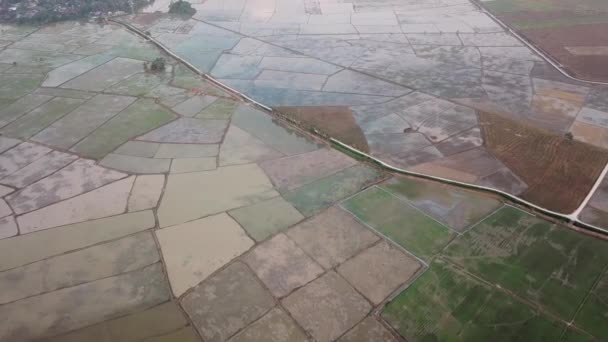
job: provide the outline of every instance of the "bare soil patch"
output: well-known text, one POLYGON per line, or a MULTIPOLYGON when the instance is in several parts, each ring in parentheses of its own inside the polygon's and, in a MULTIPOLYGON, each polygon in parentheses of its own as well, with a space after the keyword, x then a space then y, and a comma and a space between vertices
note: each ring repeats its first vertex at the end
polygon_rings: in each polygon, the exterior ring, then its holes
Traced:
POLYGON ((328 135, 362 151, 369 152, 369 147, 367 141, 363 132, 356 122, 349 107, 341 106, 294 106, 292 107, 276 107, 275 110, 301 123, 307 129, 314 128, 328 135))
POLYGON ((608 24, 597 24, 593 25, 583 25, 525 30, 521 32, 525 37, 534 43, 566 67, 569 72, 575 76, 589 80, 602 81, 608 81, 608 55, 597 54, 574 54, 566 48, 569 47, 594 47, 599 50, 603 47, 608 46, 608 24))

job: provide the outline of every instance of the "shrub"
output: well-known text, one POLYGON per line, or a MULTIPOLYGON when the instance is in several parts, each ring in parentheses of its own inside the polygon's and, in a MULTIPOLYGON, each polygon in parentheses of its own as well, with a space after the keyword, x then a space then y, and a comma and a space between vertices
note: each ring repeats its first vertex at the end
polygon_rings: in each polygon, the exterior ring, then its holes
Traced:
POLYGON ((174 14, 193 16, 196 12, 196 9, 192 8, 191 4, 187 1, 183 0, 177 0, 179 1, 172 2, 170 5, 169 9, 169 13, 174 14))
POLYGON ((150 70, 153 72, 157 72, 164 71, 165 69, 165 59, 161 57, 157 58, 151 63, 150 70))

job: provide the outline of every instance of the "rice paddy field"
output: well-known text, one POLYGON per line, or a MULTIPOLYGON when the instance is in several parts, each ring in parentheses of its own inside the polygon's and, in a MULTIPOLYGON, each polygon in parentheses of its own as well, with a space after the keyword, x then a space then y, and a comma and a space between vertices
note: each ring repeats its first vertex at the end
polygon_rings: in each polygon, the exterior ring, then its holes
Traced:
POLYGON ((342 206, 366 224, 425 262, 426 269, 414 282, 392 298, 383 309, 381 316, 408 341, 586 341, 605 340, 608 336, 606 327, 608 286, 606 271, 608 264, 608 250, 604 241, 574 231, 490 198, 436 184, 405 179, 392 179, 366 190, 343 202, 342 206))

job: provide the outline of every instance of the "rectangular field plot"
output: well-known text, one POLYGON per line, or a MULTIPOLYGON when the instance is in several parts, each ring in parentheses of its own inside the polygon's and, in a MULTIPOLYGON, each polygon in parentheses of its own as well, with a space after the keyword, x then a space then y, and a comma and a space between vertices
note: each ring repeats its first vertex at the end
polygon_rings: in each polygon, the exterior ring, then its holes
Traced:
POLYGON ((605 272, 593 289, 583 306, 581 310, 577 315, 575 319, 575 324, 601 339, 603 341, 608 340, 608 272, 605 272))
POLYGON ((551 320, 523 303, 458 271, 441 259, 437 259, 425 273, 413 284, 388 303, 381 316, 403 336, 409 341, 461 341, 465 342, 534 341, 593 341, 587 335, 566 329, 565 324, 551 320))
POLYGON ((440 184, 427 181, 417 180, 406 178, 398 178, 394 177, 380 185, 383 188, 397 196, 404 199, 420 210, 451 228, 460 232, 473 225, 498 208, 501 204, 498 200, 475 193, 440 184))
POLYGON ((285 199, 307 217, 311 216, 323 209, 329 207, 334 203, 355 193, 360 189, 384 176, 374 168, 363 165, 354 165, 331 175, 306 184, 296 189, 285 194, 285 199))
POLYGON ((553 224, 512 207, 505 206, 463 235, 454 240, 443 253, 445 258, 488 281, 499 285, 533 302, 537 303, 566 321, 570 321, 578 308, 608 262, 608 244, 599 240, 553 224))
POLYGON ((401 200, 388 192, 377 187, 372 187, 343 202, 342 206, 362 221, 415 255, 425 260, 429 260, 434 255, 440 252, 443 247, 448 243, 455 234, 446 227, 401 200))

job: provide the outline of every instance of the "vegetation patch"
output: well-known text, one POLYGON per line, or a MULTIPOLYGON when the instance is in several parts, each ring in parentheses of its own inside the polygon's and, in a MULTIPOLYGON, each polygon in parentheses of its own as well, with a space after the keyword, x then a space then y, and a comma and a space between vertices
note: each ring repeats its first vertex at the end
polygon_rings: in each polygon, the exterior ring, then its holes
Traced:
POLYGON ((132 13, 150 4, 154 1, 152 0, 47 0, 0 0, 0 22, 9 23, 26 23, 41 24, 59 21, 80 19, 92 16, 105 16, 109 14, 114 14, 118 12, 132 13))
POLYGON ((608 316, 608 273, 605 272, 589 295, 581 310, 576 317, 575 323, 584 329, 595 335, 604 339, 608 339, 608 325, 605 323, 608 316))
POLYGON ((572 320, 576 311, 602 271, 608 264, 608 249, 602 241, 556 225, 515 208, 507 206, 502 208, 466 233, 453 241, 444 252, 445 258, 486 280, 499 285, 530 301, 534 302, 566 321, 572 320))
POLYGON ((194 9, 188 1, 180 0, 173 2, 170 5, 169 9, 169 13, 187 16, 191 16, 195 14, 196 13, 196 9, 194 9))
POLYGON ((396 196, 402 198, 415 207, 451 228, 458 231, 463 231, 482 219, 501 205, 501 202, 493 198, 481 195, 475 192, 463 190, 443 184, 422 180, 404 177, 394 177, 380 185, 396 196))
POLYGON ((460 272, 442 260, 436 260, 426 272, 418 278, 416 282, 390 302, 381 315, 409 341, 464 341, 468 342, 503 341, 582 341, 591 339, 576 332, 567 330, 564 324, 551 320, 535 310, 494 288, 488 286, 460 272))
POLYGON ((608 340, 608 330, 605 323, 608 316, 608 251, 605 242, 552 223, 510 206, 503 206, 462 234, 456 236, 448 229, 420 211, 441 219, 437 214, 453 207, 460 213, 463 209, 457 204, 463 197, 465 202, 475 203, 441 185, 404 179, 386 181, 378 187, 372 187, 343 202, 342 206, 362 221, 415 255, 429 261, 430 267, 407 288, 385 306, 381 316, 408 341, 566 341, 570 342, 608 340))
POLYGON ((386 191, 379 188, 373 187, 362 192, 344 202, 343 206, 363 222, 372 227, 415 255, 425 260, 429 260, 440 251, 452 238, 455 234, 446 227, 386 191))
POLYGON ((177 64, 174 68, 174 76, 171 85, 190 90, 192 93, 200 95, 210 95, 220 97, 231 97, 228 93, 216 86, 204 81, 201 76, 198 75, 191 70, 181 64, 177 64))
POLYGON ((34 90, 40 83, 43 79, 43 75, 37 74, 0 74, 0 99, 9 100, 15 100, 26 94, 27 94, 34 90))
POLYGON ((150 65, 150 70, 153 72, 160 72, 165 70, 165 59, 161 57, 159 57, 152 61, 152 62, 150 65))

